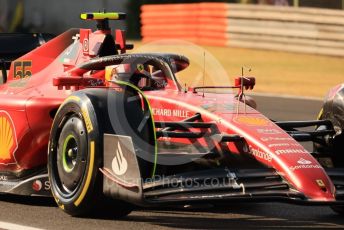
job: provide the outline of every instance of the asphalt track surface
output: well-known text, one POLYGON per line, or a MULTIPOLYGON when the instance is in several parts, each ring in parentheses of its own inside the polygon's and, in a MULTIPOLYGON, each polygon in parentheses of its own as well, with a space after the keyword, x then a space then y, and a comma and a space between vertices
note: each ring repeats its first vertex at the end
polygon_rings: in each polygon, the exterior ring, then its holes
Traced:
MULTIPOLYGON (((53 200, 47 198, 8 196, 0 195, 0 229, 20 229, 21 226, 25 227, 31 227, 45 229, 80 229, 84 230, 89 229, 172 229, 182 228, 191 229, 304 229, 315 228, 319 229, 332 228, 337 228, 344 229, 344 218, 337 215, 328 207, 316 206, 300 206, 291 204, 279 203, 234 203, 232 205, 215 209, 213 208, 200 207, 195 210, 173 209, 151 210, 135 210, 128 217, 123 220, 116 220, 110 215, 94 217, 95 218, 74 218, 65 214, 56 207, 53 200), (9 224, 11 224, 18 224, 15 226, 9 224)), ((321 101, 256 96, 255 98, 261 111, 267 115, 272 119, 279 120, 288 120, 315 119, 318 112, 321 106, 321 101)))

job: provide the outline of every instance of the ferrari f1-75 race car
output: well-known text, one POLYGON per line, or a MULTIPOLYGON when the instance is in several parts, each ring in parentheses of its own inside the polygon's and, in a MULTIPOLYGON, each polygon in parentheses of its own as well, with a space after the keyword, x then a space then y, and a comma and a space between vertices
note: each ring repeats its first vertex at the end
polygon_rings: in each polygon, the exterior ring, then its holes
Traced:
POLYGON ((244 95, 244 89, 252 89, 255 84, 254 78, 237 77, 233 86, 203 86, 185 89, 178 81, 176 74, 189 66, 189 61, 185 56, 166 53, 125 53, 133 46, 126 43, 124 30, 110 31, 108 20, 124 19, 124 13, 86 13, 81 15, 81 19, 97 21, 97 30, 83 29, 72 29, 54 38, 41 35, 15 35, 0 35, 0 43, 8 52, 1 53, 0 118, 0 192, 24 195, 53 196, 59 207, 69 214, 75 216, 110 207, 117 217, 128 215, 134 205, 149 207, 206 203, 230 205, 237 200, 294 202, 300 204, 327 205, 343 215, 344 175, 343 135, 344 121, 343 86, 331 90, 317 121, 276 122, 267 118, 255 109, 255 103, 244 95), (234 88, 233 93, 225 94, 209 93, 208 88, 234 88), (307 151, 299 142, 314 142, 314 152, 307 151), (17 47, 28 47, 33 46, 31 51, 24 52, 17 47), (299 128, 313 127, 311 132, 299 128))

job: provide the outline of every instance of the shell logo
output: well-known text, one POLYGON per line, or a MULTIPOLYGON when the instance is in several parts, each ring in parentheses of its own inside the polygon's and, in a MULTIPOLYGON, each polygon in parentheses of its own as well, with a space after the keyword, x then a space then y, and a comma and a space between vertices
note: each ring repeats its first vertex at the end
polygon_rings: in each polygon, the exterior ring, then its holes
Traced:
POLYGON ((13 160, 13 154, 17 147, 17 144, 16 135, 13 122, 8 113, 4 111, 0 111, 0 163, 8 162, 9 161, 13 160))
POLYGON ((236 123, 244 124, 250 126, 266 126, 270 125, 270 123, 267 119, 259 117, 245 116, 239 116, 235 118, 234 117, 234 121, 238 122, 236 123))

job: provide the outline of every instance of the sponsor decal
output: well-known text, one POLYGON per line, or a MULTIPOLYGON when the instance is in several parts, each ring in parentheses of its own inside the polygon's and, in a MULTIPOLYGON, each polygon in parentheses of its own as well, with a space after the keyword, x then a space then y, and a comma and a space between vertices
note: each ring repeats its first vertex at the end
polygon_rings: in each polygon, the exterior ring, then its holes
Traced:
POLYGON ((252 148, 252 146, 250 146, 251 154, 256 157, 267 161, 270 162, 272 161, 273 157, 270 153, 268 153, 261 151, 257 149, 252 148))
POLYGON ((168 83, 167 81, 163 80, 157 81, 157 80, 154 82, 152 83, 156 86, 155 87, 159 88, 163 88, 167 87, 168 83))
POLYGON ((323 168, 319 165, 315 165, 312 164, 308 165, 299 165, 290 167, 290 170, 294 171, 300 169, 318 169, 323 168))
POLYGON ((28 61, 15 61, 13 64, 13 71, 14 69, 13 78, 16 79, 21 79, 28 78, 32 76, 32 70, 31 72, 32 65, 32 61, 30 60, 26 60, 28 61))
POLYGON ((259 117, 247 116, 239 116, 234 118, 234 121, 238 123, 250 126, 267 126, 271 124, 270 121, 264 118, 259 117))
POLYGON ((176 109, 170 109, 156 108, 152 108, 153 114, 154 115, 158 116, 175 117, 186 118, 190 116, 189 113, 189 111, 176 109))
MULTIPOLYGON (((32 183, 31 187, 34 191, 38 193, 42 191, 50 191, 51 187, 50 182, 48 179, 48 174, 43 174, 45 175, 39 175, 32 178, 30 180, 32 183)), ((20 185, 26 185, 27 181, 28 180, 26 180, 22 182, 18 184, 20 185)))
POLYGON ((88 112, 87 108, 82 108, 81 111, 82 109, 82 114, 84 118, 86 126, 88 133, 92 132, 93 130, 93 126, 88 112))
POLYGON ((316 181, 317 185, 321 188, 325 188, 326 186, 324 182, 322 181, 324 180, 319 179, 317 180, 316 181))
POLYGON ((301 158, 296 162, 299 163, 301 165, 307 165, 312 164, 312 162, 308 160, 306 160, 302 158, 301 158))
POLYGON ((307 160, 303 158, 300 158, 297 162, 299 165, 294 166, 290 167, 290 170, 294 171, 300 169, 318 169, 323 168, 319 165, 313 164, 312 161, 307 160))
POLYGON ((288 143, 278 143, 274 144, 269 144, 268 146, 269 148, 274 147, 288 147, 291 145, 288 143))
POLYGON ((32 189, 37 192, 39 192, 42 188, 43 186, 41 181, 39 180, 35 180, 32 185, 32 189))
POLYGON ((145 71, 144 65, 142 64, 137 64, 137 71, 138 71, 142 73, 145 71))
POLYGON ((122 148, 120 142, 118 142, 117 150, 114 158, 112 161, 112 169, 115 174, 119 176, 125 174, 128 168, 128 163, 125 157, 124 157, 122 148))
POLYGON ((274 152, 278 155, 285 154, 300 154, 307 153, 309 152, 303 149, 285 149, 283 150, 278 150, 274 152))
POLYGON ((51 185, 49 180, 48 180, 44 182, 44 189, 48 191, 51 189, 51 185))
POLYGON ((294 139, 290 137, 262 137, 261 140, 265 142, 272 141, 293 141, 294 139))
POLYGON ((4 111, 0 111, 0 161, 8 163, 9 160, 10 162, 9 163, 14 163, 13 160, 15 160, 13 154, 17 148, 18 146, 17 140, 16 137, 16 133, 13 122, 11 118, 8 113, 4 111))
POLYGON ((296 147, 300 147, 300 144, 296 143, 276 143, 274 144, 269 144, 268 146, 269 148, 276 147, 288 147, 292 146, 296 147))
POLYGON ((268 129, 260 128, 256 130, 258 131, 257 132, 261 134, 273 135, 276 134, 281 134, 281 131, 280 131, 276 129, 268 129))

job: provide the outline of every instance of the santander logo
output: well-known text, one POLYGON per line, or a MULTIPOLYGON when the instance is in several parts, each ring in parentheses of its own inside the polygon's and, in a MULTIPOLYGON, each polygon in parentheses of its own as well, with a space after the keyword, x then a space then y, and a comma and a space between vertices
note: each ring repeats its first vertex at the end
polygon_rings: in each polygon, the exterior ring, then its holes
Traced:
POLYGON ((306 160, 302 158, 301 158, 296 162, 302 165, 307 165, 312 164, 312 162, 308 160, 306 160))
POLYGON ((293 171, 303 169, 308 169, 306 170, 313 169, 320 169, 323 167, 318 164, 314 163, 311 161, 307 160, 303 158, 301 158, 297 161, 298 165, 294 166, 291 166, 290 169, 291 170, 293 171))

